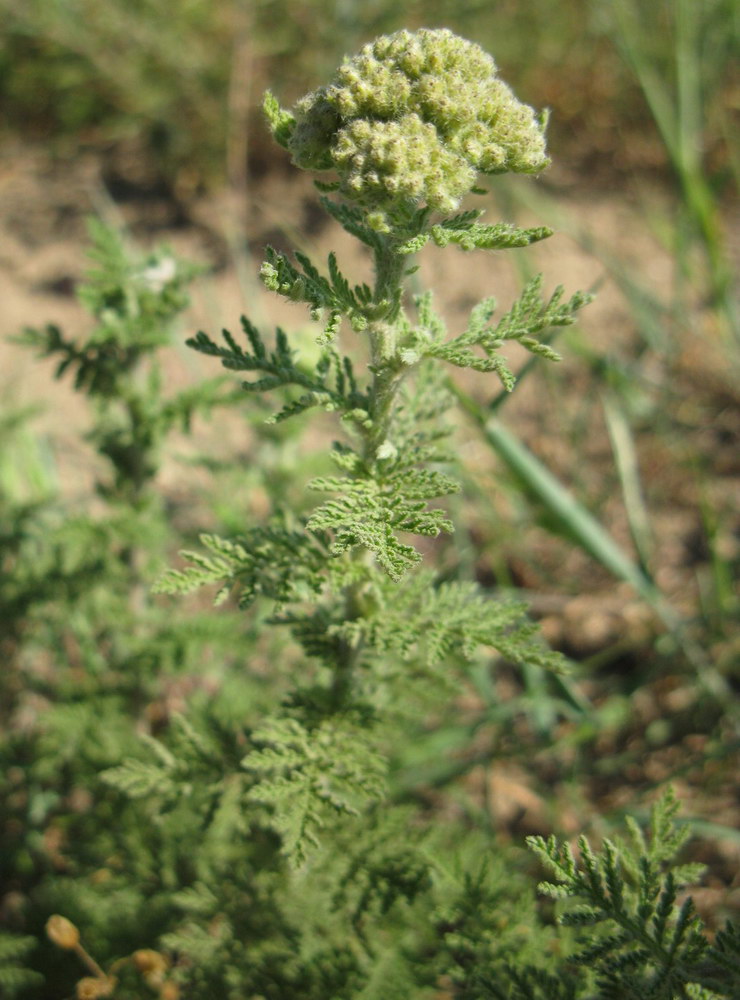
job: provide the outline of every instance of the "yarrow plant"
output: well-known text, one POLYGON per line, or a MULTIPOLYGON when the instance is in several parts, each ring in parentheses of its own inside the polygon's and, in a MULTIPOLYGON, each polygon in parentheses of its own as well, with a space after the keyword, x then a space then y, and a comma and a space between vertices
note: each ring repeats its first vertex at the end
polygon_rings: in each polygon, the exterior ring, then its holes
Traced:
MULTIPOLYGON (((71 913, 48 915, 47 936, 94 974, 78 981, 77 995, 136 997, 142 981, 163 999, 370 1000, 443 996, 487 1000, 673 1000, 730 998, 737 980, 737 934, 730 928, 711 948, 689 905, 676 906, 676 889, 696 872, 670 866, 681 839, 671 824, 677 805, 669 795, 655 808, 650 844, 634 828, 632 848, 606 843, 602 857, 581 840, 581 861, 554 839, 529 844, 555 878, 542 891, 585 906, 565 909, 563 936, 534 909, 533 892, 502 850, 494 858, 489 839, 459 822, 428 823, 393 773, 400 751, 422 733, 431 710, 448 711, 481 650, 526 669, 563 670, 564 659, 544 646, 520 601, 494 600, 477 585, 424 570, 412 537, 434 537, 453 527, 445 507, 429 505, 459 490, 449 449, 447 365, 494 375, 509 392, 516 380, 500 351, 511 340, 543 359, 558 359, 546 340, 550 330, 573 323, 588 295, 541 297, 542 278, 533 279, 503 315, 490 298, 474 306, 462 331, 450 335, 429 294, 409 295, 415 255, 429 243, 468 251, 525 247, 550 235, 549 229, 481 223, 482 212, 462 206, 481 174, 536 173, 547 165, 543 118, 515 99, 482 49, 444 30, 424 30, 381 37, 343 64, 329 84, 308 95, 289 113, 268 93, 264 105, 272 132, 300 168, 332 173, 319 185, 327 212, 372 253, 373 280, 353 284, 333 253, 321 269, 306 256, 267 249, 261 277, 269 290, 307 306, 318 327, 318 358, 305 361, 281 328, 271 342, 245 317, 242 340, 225 330, 221 342, 199 332, 189 343, 233 372, 247 373, 244 390, 276 397, 275 424, 317 408, 336 415, 342 434, 331 450, 332 467, 307 483, 310 491, 330 496, 304 517, 282 507, 234 537, 207 533, 185 568, 166 571, 155 590, 177 594, 216 584, 218 601, 235 595, 241 608, 289 631, 294 643, 284 655, 253 669, 248 656, 226 684, 146 735, 141 753, 103 771, 108 806, 125 818, 105 840, 107 854, 80 864, 76 899, 97 898, 104 914, 108 878, 116 890, 115 916, 129 928, 118 944, 108 945, 94 913, 79 931, 71 913), (158 921, 157 941, 136 938, 136 916, 148 930, 158 921)), ((26 937, 5 943, 9 982, 31 945, 26 937)))
POLYGON ((310 653, 335 672, 332 690, 351 704, 367 681, 370 661, 392 649, 416 650, 423 634, 436 662, 449 650, 489 643, 511 658, 559 666, 561 661, 535 641, 518 605, 493 605, 465 585, 434 588, 429 578, 392 596, 382 574, 398 584, 422 557, 404 536, 433 536, 453 528, 445 512, 427 502, 459 490, 456 480, 434 466, 447 460, 441 416, 450 403, 439 362, 496 374, 509 391, 515 379, 499 351, 508 339, 552 360, 558 356, 541 338, 550 328, 570 324, 588 297, 580 293, 562 303, 562 288, 543 302, 540 278, 529 283, 520 299, 498 320, 492 298, 475 307, 463 332, 450 338, 427 293, 407 302, 406 286, 414 255, 430 240, 442 247, 455 243, 464 250, 522 247, 551 235, 549 229, 480 224, 481 210, 456 212, 464 195, 475 190, 478 172, 537 171, 547 164, 542 123, 496 76, 494 62, 481 49, 443 29, 381 37, 339 68, 333 82, 300 100, 294 114, 281 109, 270 93, 264 104, 273 135, 292 152, 298 166, 335 172, 338 178, 321 184, 325 209, 351 234, 371 248, 375 283, 350 284, 332 253, 324 274, 303 254, 288 255, 269 248, 261 271, 265 286, 290 300, 306 302, 314 319, 324 318, 320 357, 313 371, 302 365, 281 329, 272 351, 248 319, 241 320, 249 344, 246 350, 227 332, 221 346, 201 332, 191 343, 197 350, 220 358, 227 369, 261 374, 243 387, 251 392, 296 388, 273 419, 280 421, 316 406, 338 413, 349 435, 331 453, 340 475, 317 477, 309 489, 339 495, 318 507, 299 531, 278 526, 259 528, 236 542, 210 537, 204 540, 214 557, 196 556, 192 569, 168 573, 160 589, 185 590, 209 581, 240 584, 243 604, 261 593, 280 602, 282 618, 310 653), (337 335, 344 320, 369 342, 369 379, 357 375, 353 358, 339 353, 337 335), (285 610, 288 604, 332 592, 341 600, 312 610, 285 610), (407 599, 405 622, 390 613, 390 606, 407 599))

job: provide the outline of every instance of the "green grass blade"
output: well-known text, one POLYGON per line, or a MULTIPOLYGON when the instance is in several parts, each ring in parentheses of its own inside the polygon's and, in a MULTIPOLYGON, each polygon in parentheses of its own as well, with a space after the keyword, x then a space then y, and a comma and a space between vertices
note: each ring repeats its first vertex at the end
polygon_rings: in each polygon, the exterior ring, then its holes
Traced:
POLYGON ((624 551, 591 513, 532 453, 524 444, 495 417, 453 384, 452 389, 462 407, 478 426, 487 442, 527 489, 558 521, 580 547, 616 577, 630 584, 654 611, 686 658, 691 663, 708 692, 720 697, 728 694, 727 682, 707 661, 705 654, 686 634, 685 624, 646 572, 624 551))
POLYGON ((647 574, 619 547, 596 519, 502 423, 498 418, 489 415, 486 410, 460 390, 453 388, 461 405, 480 427, 486 440, 512 471, 560 522, 585 551, 616 576, 626 581, 652 605, 660 602, 661 595, 647 574))
POLYGON ((551 514, 555 515, 569 533, 588 554, 616 576, 631 584, 637 592, 652 604, 658 604, 660 596, 650 578, 617 544, 594 517, 500 421, 494 418, 488 420, 484 429, 485 437, 497 453, 525 484, 551 514))
POLYGON ((642 490, 639 467, 633 434, 623 409, 614 393, 606 392, 602 396, 602 404, 607 428, 622 489, 622 493, 630 531, 640 562, 641 568, 647 573, 652 562, 653 542, 647 511, 642 490))

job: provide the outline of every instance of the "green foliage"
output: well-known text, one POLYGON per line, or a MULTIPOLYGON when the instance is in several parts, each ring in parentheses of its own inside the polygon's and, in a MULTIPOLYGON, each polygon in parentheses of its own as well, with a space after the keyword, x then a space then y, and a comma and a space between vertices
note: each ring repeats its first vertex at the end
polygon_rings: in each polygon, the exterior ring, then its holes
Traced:
POLYGON ((157 350, 170 342, 172 322, 188 303, 185 288, 198 270, 177 260, 166 247, 144 256, 127 249, 120 234, 94 221, 89 225, 93 242, 91 256, 96 266, 90 270, 79 298, 98 323, 85 338, 70 340, 53 323, 42 329, 28 328, 19 340, 45 356, 59 357, 56 372, 57 377, 73 372, 75 389, 86 393, 98 406, 97 422, 88 435, 99 453, 109 460, 114 473, 113 484, 100 484, 100 488, 120 498, 128 490, 141 499, 149 481, 155 476, 161 460, 159 452, 164 438, 177 424, 187 429, 195 413, 207 412, 226 399, 217 380, 163 399, 157 350))
POLYGON ((219 357, 224 367, 233 371, 263 372, 266 376, 255 381, 242 383, 242 388, 251 392, 263 392, 286 386, 294 385, 307 391, 302 396, 288 404, 272 418, 272 422, 278 422, 314 406, 321 406, 328 411, 336 411, 356 419, 367 419, 367 397, 359 393, 351 359, 341 356, 331 347, 325 347, 313 372, 308 372, 296 362, 296 356, 284 331, 278 328, 276 335, 276 349, 269 354, 258 331, 246 318, 242 316, 242 326, 252 348, 251 354, 244 351, 227 330, 222 331, 227 347, 218 346, 203 331, 187 342, 189 346, 206 355, 219 357))
POLYGON ((738 935, 732 924, 711 945, 688 896, 678 905, 677 889, 696 878, 700 867, 676 864, 676 854, 688 833, 673 822, 678 806, 670 789, 655 805, 651 814, 649 838, 645 838, 636 823, 628 818, 630 842, 605 841, 597 854, 581 836, 578 862, 569 847, 552 838, 529 837, 528 844, 557 881, 541 883, 539 891, 559 901, 558 927, 532 908, 532 901, 518 876, 512 887, 510 872, 479 861, 477 870, 464 866, 445 872, 445 902, 433 915, 437 934, 436 959, 454 985, 454 995, 484 1000, 680 1000, 691 997, 735 997, 738 986, 738 935))
POLYGON ((530 885, 518 870, 512 870, 512 857, 496 857, 482 836, 469 836, 453 853, 445 843, 445 853, 440 856, 432 855, 434 879, 433 907, 428 918, 428 939, 419 953, 421 970, 431 984, 440 976, 451 983, 454 996, 482 998, 487 995, 484 983, 488 975, 494 972, 496 981, 504 980, 506 968, 519 969, 551 950, 553 942, 552 929, 542 925, 538 918, 530 885))
POLYGON ((281 837, 282 849, 293 865, 298 867, 306 861, 308 846, 318 846, 318 833, 339 815, 359 815, 368 803, 380 800, 383 791, 386 762, 373 745, 372 734, 358 733, 358 720, 350 717, 346 719, 326 719, 310 730, 293 718, 278 718, 264 722, 251 735, 251 739, 260 749, 252 750, 242 762, 242 766, 259 780, 249 791, 249 799, 271 806, 271 822, 281 837))
POLYGON ((281 604, 300 599, 320 590, 323 583, 323 569, 326 559, 326 548, 303 532, 291 530, 278 522, 253 529, 248 535, 231 540, 211 535, 200 535, 200 542, 212 555, 189 551, 180 554, 194 565, 182 570, 167 570, 154 587, 154 593, 189 593, 205 585, 216 583, 221 585, 215 604, 223 603, 234 586, 238 586, 239 607, 246 608, 260 595, 281 604))
POLYGON ((538 638, 536 627, 526 617, 526 604, 518 601, 494 601, 484 596, 474 584, 458 582, 435 585, 433 573, 420 573, 398 593, 395 602, 377 601, 377 610, 360 620, 347 622, 338 633, 362 637, 373 648, 385 655, 390 654, 405 662, 411 661, 422 667, 431 668, 457 653, 471 659, 480 646, 494 647, 507 659, 515 663, 529 663, 555 670, 564 670, 567 662, 562 655, 547 649, 538 638))
POLYGON ((546 304, 541 298, 542 276, 538 275, 529 281, 520 297, 506 314, 494 325, 489 324, 496 310, 495 299, 485 299, 473 309, 466 331, 451 340, 443 341, 440 336, 445 327, 432 311, 431 296, 427 295, 418 299, 419 325, 409 349, 427 357, 435 357, 461 368, 470 368, 482 372, 494 371, 507 391, 511 391, 515 383, 515 377, 502 358, 497 353, 506 341, 516 341, 533 354, 555 362, 561 357, 550 347, 537 337, 552 328, 571 325, 576 322, 576 312, 590 301, 590 296, 577 292, 567 303, 561 304, 563 289, 559 286, 546 304), (482 351, 483 357, 473 351, 476 347, 482 351))
MULTIPOLYGON (((137 752, 136 730, 165 709, 170 677, 189 671, 205 650, 239 649, 226 622, 195 614, 178 622, 146 596, 152 570, 172 548, 164 504, 155 486, 166 438, 177 424, 187 427, 191 416, 229 401, 220 381, 165 397, 159 372, 159 355, 170 339, 173 321, 186 304, 185 287, 194 270, 177 263, 166 249, 143 255, 126 248, 120 236, 93 224, 95 266, 79 295, 97 323, 86 337, 72 338, 51 327, 27 332, 22 339, 33 348, 60 358, 57 375, 73 374, 75 387, 92 401, 89 438, 102 460, 97 499, 91 496, 70 511, 53 488, 24 497, 20 487, 0 493, 4 528, 0 549, 3 570, 0 598, 4 663, 0 752, 4 773, 0 881, 14 886, 19 909, 9 926, 36 933, 56 908, 83 922, 91 906, 98 914, 93 940, 102 950, 128 939, 147 894, 124 878, 108 890, 115 905, 111 913, 91 880, 116 850, 119 832, 135 870, 148 849, 127 814, 127 800, 99 791, 99 775, 137 752), (52 863, 44 846, 62 831, 69 860, 52 863), (95 796, 95 807, 70 808, 70 802, 95 796), (75 874, 61 880, 55 872, 59 866, 75 874)), ((43 980, 37 971, 20 972, 21 949, 10 964, 2 986, 36 997, 33 984, 43 980)), ((58 980, 72 988, 67 971, 58 980)), ((37 961, 49 965, 43 947, 37 961)), ((8 436, 18 432, 9 421, 8 436)))
POLYGON ((55 374, 60 378, 69 368, 75 373, 74 388, 86 391, 92 396, 113 396, 120 392, 128 373, 153 349, 169 341, 169 324, 188 302, 183 288, 193 275, 193 269, 180 263, 165 249, 140 259, 127 250, 120 234, 92 219, 89 226, 93 247, 89 255, 96 266, 90 269, 79 295, 81 302, 98 323, 83 343, 67 340, 57 326, 49 325, 43 330, 28 329, 22 340, 48 356, 61 355, 55 374))
MULTIPOLYGON (((309 304, 312 319, 319 319, 324 309, 329 311, 328 321, 318 341, 322 345, 331 343, 336 335, 343 315, 347 316, 355 330, 362 331, 367 325, 366 315, 372 296, 370 288, 366 285, 351 287, 338 268, 335 255, 330 253, 328 260, 329 279, 323 277, 307 256, 297 251, 295 255, 301 266, 302 274, 291 263, 286 255, 267 246, 265 259, 260 272, 263 282, 268 289, 283 295, 292 301, 301 301, 309 304)), ((384 309, 386 304, 372 304, 372 312, 376 314, 384 309)))
POLYGON ((34 949, 36 944, 34 937, 16 935, 0 932, 0 987, 5 997, 12 998, 20 995, 24 989, 43 981, 43 977, 40 973, 25 967, 23 962, 34 949))
POLYGON ((315 361, 303 361, 281 328, 272 349, 249 319, 242 320, 246 347, 226 330, 221 344, 201 332, 189 343, 233 373, 247 372, 246 399, 270 392, 281 408, 254 437, 277 447, 288 416, 297 434, 317 406, 334 418, 338 437, 325 464, 311 471, 305 491, 334 494, 306 515, 291 511, 279 486, 266 490, 273 510, 234 532, 217 523, 200 535, 204 552, 185 551, 188 566, 151 581, 181 539, 157 479, 175 426, 237 399, 220 381, 168 396, 160 360, 191 274, 164 250, 142 258, 106 229, 94 229, 96 266, 80 296, 97 323, 88 337, 70 339, 55 327, 26 332, 25 342, 56 359, 94 409, 89 439, 109 471, 97 484, 98 509, 70 514, 12 497, 2 556, 14 579, 0 597, 13 616, 7 725, 0 740, 1 869, 17 894, 0 941, 0 986, 33 1000, 48 990, 198 1000, 367 1000, 452 998, 524 1000, 678 1000, 733 996, 738 973, 738 934, 729 926, 712 944, 679 889, 699 873, 674 861, 685 837, 675 827, 676 800, 667 795, 654 810, 648 839, 631 823, 629 844, 608 838, 598 854, 581 838, 579 860, 553 837, 530 844, 555 877, 543 889, 557 900, 559 924, 538 904, 519 852, 471 823, 476 812, 425 806, 428 787, 406 784, 396 773, 420 736, 435 735, 435 716, 458 711, 460 693, 486 704, 457 748, 443 742, 442 757, 466 759, 475 730, 495 724, 495 670, 506 661, 510 678, 557 677, 565 658, 545 648, 522 602, 486 592, 458 571, 418 570, 423 557, 406 536, 434 538, 453 529, 449 510, 429 504, 457 493, 444 362, 496 375, 511 389, 514 377, 498 353, 508 339, 551 361, 548 331, 572 323, 588 296, 542 298, 538 277, 497 322, 490 298, 473 309, 465 332, 450 339, 427 294, 411 301, 406 288, 413 255, 429 243, 472 249, 521 248, 548 235, 548 230, 480 225, 478 211, 449 216, 460 193, 446 172, 439 190, 434 165, 463 161, 485 172, 534 169, 544 162, 543 124, 492 75, 489 57, 447 32, 401 33, 383 40, 338 72, 343 88, 313 92, 291 118, 269 97, 265 105, 277 138, 298 157, 323 168, 336 131, 335 108, 357 99, 360 112, 378 111, 377 133, 366 137, 356 114, 351 141, 368 144, 369 160, 339 170, 341 195, 356 169, 363 176, 353 205, 323 199, 330 214, 373 252, 374 284, 351 285, 332 254, 322 275, 306 255, 269 252, 261 274, 269 289, 326 316, 315 361), (422 126, 397 137, 377 107, 422 70, 428 79, 405 94, 422 126), (216 584, 218 604, 235 594, 238 607, 205 614, 195 601, 165 603, 151 593, 187 594, 216 584), (79 943, 30 946, 53 913, 63 915, 79 943), (445 130, 448 102, 472 96, 482 102, 479 136, 467 105, 445 130), (340 349, 348 338, 362 338, 368 363, 362 369, 340 349), (382 78, 389 60, 401 74, 368 97, 365 78, 382 78), (494 102, 504 115, 500 162, 493 162, 494 102), (370 165, 387 153, 391 158, 379 197, 370 165), (390 197, 400 156, 402 197, 390 197), (382 151, 384 137, 407 145, 382 151), (430 123, 441 126, 431 147, 430 123))
POLYGON ((452 531, 452 524, 441 510, 427 510, 425 500, 459 491, 459 484, 440 473, 404 468, 384 475, 382 479, 354 480, 327 478, 313 480, 308 487, 314 490, 344 492, 340 499, 326 502, 313 513, 307 524, 308 529, 333 532, 334 540, 330 549, 337 557, 356 547, 364 547, 375 555, 379 564, 393 580, 400 581, 409 568, 421 561, 421 555, 411 546, 398 542, 397 533, 404 532, 433 537, 444 531, 452 531))
POLYGON ((522 229, 503 223, 490 226, 476 223, 484 212, 471 210, 432 226, 428 234, 424 234, 423 242, 414 241, 401 247, 401 252, 415 252, 431 239, 440 249, 453 244, 465 251, 480 249, 492 250, 525 247, 552 235, 552 230, 547 227, 538 227, 527 229, 522 229))
POLYGON ((679 903, 679 890, 698 879, 702 865, 677 865, 674 858, 690 832, 674 824, 679 805, 671 789, 656 804, 651 813, 649 840, 645 838, 635 821, 628 818, 629 836, 628 842, 605 840, 601 853, 595 854, 584 836, 578 839, 579 862, 569 847, 553 838, 529 837, 528 844, 556 880, 540 883, 540 892, 565 903, 559 918, 560 925, 574 929, 574 950, 566 959, 573 972, 560 971, 560 982, 572 978, 568 991, 557 992, 557 980, 532 968, 512 974, 514 990, 508 993, 488 981, 491 997, 535 998, 552 995, 543 990, 555 988, 553 995, 568 997, 595 996, 631 1000, 670 1000, 692 996, 734 997, 740 984, 737 960, 738 934, 731 924, 711 947, 689 896, 679 903))

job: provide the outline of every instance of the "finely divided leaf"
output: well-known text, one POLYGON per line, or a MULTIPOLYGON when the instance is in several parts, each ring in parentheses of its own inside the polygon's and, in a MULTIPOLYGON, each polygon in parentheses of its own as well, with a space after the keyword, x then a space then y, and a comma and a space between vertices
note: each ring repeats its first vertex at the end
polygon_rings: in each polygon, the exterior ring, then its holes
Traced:
POLYGON ((540 227, 525 229, 502 223, 494 225, 482 225, 475 222, 469 222, 462 216, 431 227, 431 237, 437 246, 444 247, 452 243, 467 251, 475 249, 503 249, 524 247, 551 236, 553 231, 547 227, 540 227))
POLYGON ((308 729, 295 718, 278 717, 265 721, 252 735, 252 742, 263 748, 251 751, 242 761, 242 766, 258 779, 247 797, 272 807, 272 824, 282 837, 283 850, 294 867, 300 867, 305 861, 311 847, 317 844, 320 831, 329 820, 335 823, 338 815, 357 815, 362 808, 383 795, 386 761, 374 748, 371 740, 353 720, 331 717, 324 720, 315 728, 308 729))
POLYGON ((234 587, 238 590, 240 607, 246 607, 261 595, 281 603, 304 598, 310 593, 318 592, 323 584, 323 570, 326 560, 325 541, 300 530, 290 530, 276 519, 273 523, 253 529, 244 536, 232 540, 209 534, 200 535, 200 541, 209 554, 190 551, 180 553, 191 565, 182 570, 167 570, 153 587, 154 593, 188 593, 210 584, 221 585, 215 603, 223 602, 234 587))
POLYGON ((397 532, 406 532, 435 537, 442 531, 451 531, 453 526, 442 510, 427 508, 426 500, 460 491, 457 482, 439 472, 409 468, 401 464, 396 472, 391 472, 380 481, 368 478, 318 478, 309 484, 310 489, 342 492, 343 496, 326 502, 313 513, 307 525, 310 530, 330 531, 334 537, 331 549, 336 556, 357 546, 364 546, 374 553, 380 565, 393 580, 400 580, 411 566, 419 562, 421 557, 413 547, 399 542, 397 532))

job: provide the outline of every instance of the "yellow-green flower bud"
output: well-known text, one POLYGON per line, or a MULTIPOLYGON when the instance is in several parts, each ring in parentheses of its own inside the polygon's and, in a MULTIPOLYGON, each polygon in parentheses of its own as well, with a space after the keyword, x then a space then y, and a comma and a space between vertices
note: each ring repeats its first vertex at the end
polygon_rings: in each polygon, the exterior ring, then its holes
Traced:
POLYGON ((458 37, 447 29, 422 29, 416 32, 402 31, 376 39, 339 68, 331 82, 299 100, 293 115, 277 110, 270 95, 266 106, 272 128, 292 153, 294 161, 300 167, 319 170, 334 169, 338 174, 340 191, 349 199, 359 202, 379 219, 396 205, 417 204, 445 213, 456 210, 463 196, 475 186, 477 173, 537 172, 547 166, 543 120, 515 98, 509 87, 498 78, 494 60, 477 45, 458 37))
POLYGON ((163 973, 167 970, 169 963, 166 957, 160 953, 152 949, 139 949, 132 954, 132 960, 137 970, 143 974, 159 973, 163 973))
POLYGON ((78 946, 80 939, 80 933, 77 927, 68 919, 58 914, 54 914, 48 920, 46 924, 46 930, 48 938, 56 945, 63 949, 70 950, 74 949, 78 946))
POLYGON ((76 985, 76 994, 77 1000, 98 1000, 101 998, 110 997, 117 984, 116 977, 85 977, 79 980, 76 985))

